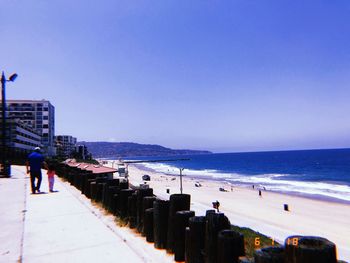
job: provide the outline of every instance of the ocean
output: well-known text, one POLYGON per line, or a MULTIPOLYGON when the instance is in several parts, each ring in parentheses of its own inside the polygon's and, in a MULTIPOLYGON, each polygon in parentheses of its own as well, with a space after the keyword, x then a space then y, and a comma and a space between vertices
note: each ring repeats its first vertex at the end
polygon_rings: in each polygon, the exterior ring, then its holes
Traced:
POLYGON ((202 155, 144 157, 127 158, 135 160, 155 160, 166 159, 187 158, 191 160, 182 161, 149 163, 142 163, 143 168, 150 169, 155 171, 173 175, 179 175, 179 168, 184 168, 183 175, 187 177, 191 177, 221 181, 225 183, 249 187, 264 188, 268 191, 272 191, 304 196, 312 198, 318 198, 334 201, 350 203, 350 149, 332 149, 328 150, 309 150, 287 151, 261 152, 208 154, 202 155))

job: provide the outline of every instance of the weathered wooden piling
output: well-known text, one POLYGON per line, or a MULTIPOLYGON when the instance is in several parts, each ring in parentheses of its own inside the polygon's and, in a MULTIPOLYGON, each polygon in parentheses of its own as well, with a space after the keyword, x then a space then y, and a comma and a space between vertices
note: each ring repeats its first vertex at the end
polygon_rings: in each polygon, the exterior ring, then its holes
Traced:
POLYGON ((145 210, 144 217, 144 226, 143 231, 144 235, 146 238, 147 242, 154 242, 154 208, 149 208, 145 210))
POLYGON ((190 218, 195 216, 195 212, 193 211, 179 211, 175 213, 174 224, 174 246, 175 261, 180 262, 185 260, 185 243, 186 227, 188 227, 190 218))
POLYGON ((91 173, 86 173, 83 178, 82 182, 81 183, 81 193, 85 195, 86 195, 86 191, 89 186, 88 181, 90 179, 95 179, 96 177, 97 176, 91 173))
POLYGON ((154 201, 154 246, 157 248, 166 248, 167 242, 168 225, 169 211, 169 201, 161 200, 158 200, 154 201))
POLYGON ((216 263, 217 261, 217 254, 218 250, 217 246, 218 240, 218 233, 222 230, 230 229, 231 225, 229 219, 222 213, 210 213, 207 215, 206 230, 205 255, 205 262, 208 263, 216 263))
POLYGON ((128 216, 129 226, 131 228, 135 228, 136 226, 136 216, 137 212, 136 211, 137 209, 136 204, 137 198, 136 193, 133 193, 132 195, 128 197, 128 208, 127 212, 128 216))
POLYGON ((143 222, 143 198, 147 196, 153 196, 153 190, 152 188, 144 189, 140 188, 136 191, 137 195, 137 200, 136 204, 137 208, 137 230, 140 232, 142 232, 143 222))
POLYGON ((216 210, 212 209, 208 210, 206 210, 206 217, 210 214, 215 214, 216 212, 216 210))
POLYGON ((119 186, 105 186, 105 188, 107 188, 104 195, 103 202, 104 207, 109 211, 112 212, 112 203, 114 194, 118 194, 120 189, 119 186))
POLYGON ((240 256, 244 256, 245 254, 244 239, 243 235, 238 232, 231 230, 223 230, 219 232, 218 237, 218 241, 217 245, 218 251, 217 258, 217 262, 222 263, 227 262, 238 263, 238 260, 240 256))
POLYGON ((90 198, 93 200, 97 201, 98 189, 98 184, 105 182, 106 179, 104 178, 99 177, 94 180, 88 180, 90 184, 90 188, 89 186, 90 192, 90 198))
POLYGON ((190 210, 190 202, 191 196, 188 194, 173 194, 170 196, 169 205, 169 215, 167 239, 167 252, 169 253, 173 253, 174 251, 174 241, 175 231, 176 231, 174 227, 175 225, 175 218, 176 212, 190 210))
POLYGON ((110 207, 111 205, 111 211, 113 215, 117 215, 117 208, 119 200, 119 194, 114 194, 112 197, 111 203, 110 207))
POLYGON ((103 190, 106 184, 105 182, 101 183, 98 183, 97 186, 97 190, 95 200, 97 202, 101 202, 102 200, 103 194, 103 190))
POLYGON ((128 207, 128 200, 129 196, 131 196, 134 192, 134 190, 132 189, 121 189, 119 193, 120 197, 119 198, 119 211, 120 215, 122 218, 126 218, 127 217, 128 207))
POLYGON ((92 200, 96 200, 97 192, 97 184, 95 180, 92 180, 90 183, 90 196, 92 200))
MULTIPOLYGON (((187 235, 188 235, 185 248, 186 253, 185 254, 185 259, 186 263, 204 263, 204 260, 203 251, 205 247, 205 243, 206 221, 206 217, 204 216, 194 216, 189 219, 189 226, 187 235)), ((213 209, 214 213, 216 212, 213 209)))
POLYGON ((92 199, 91 192, 91 184, 92 182, 96 182, 96 180, 94 179, 87 179, 86 181, 85 190, 84 188, 84 193, 87 198, 92 199))
MULTIPOLYGON (((156 199, 156 197, 154 196, 147 196, 143 198, 143 202, 142 207, 143 218, 144 218, 146 209, 153 208, 153 204, 156 199)), ((145 228, 143 224, 142 230, 141 232, 142 236, 145 236, 146 235, 145 230, 145 228)))
MULTIPOLYGON (((119 179, 109 179, 105 181, 106 184, 104 185, 102 195, 102 203, 104 207, 108 209, 108 205, 110 194, 109 190, 111 186, 112 187, 117 187, 119 186, 119 179)), ((117 188, 113 188, 115 189, 117 188)))
POLYGON ((120 189, 128 189, 129 188, 129 184, 128 180, 123 180, 125 181, 120 181, 119 184, 120 189))
POLYGON ((321 237, 311 236, 289 236, 285 241, 285 263, 308 263, 312 262, 323 263, 337 263, 336 249, 336 245, 332 242, 326 239, 321 237))

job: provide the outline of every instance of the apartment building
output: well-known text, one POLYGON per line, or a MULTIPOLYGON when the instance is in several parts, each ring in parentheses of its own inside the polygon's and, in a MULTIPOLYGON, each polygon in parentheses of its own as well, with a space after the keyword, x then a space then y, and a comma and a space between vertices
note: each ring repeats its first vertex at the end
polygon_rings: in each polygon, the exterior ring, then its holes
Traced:
POLYGON ((47 100, 7 100, 7 115, 9 119, 20 119, 24 123, 28 125, 37 131, 41 137, 41 141, 43 148, 44 153, 50 156, 56 155, 54 136, 55 132, 55 109, 53 105, 47 100))
POLYGON ((63 157, 71 157, 72 153, 75 151, 77 142, 77 138, 74 137, 69 135, 57 135, 56 137, 55 135, 55 140, 57 152, 57 155, 63 157))
MULTIPOLYGON (((28 153, 32 151, 36 147, 42 147, 42 138, 38 131, 37 131, 22 121, 18 119, 7 119, 6 124, 6 146, 15 151, 16 152, 24 153, 28 153)), ((4 136, 0 130, 0 137, 4 136)), ((3 120, 0 119, 0 126, 3 120)))

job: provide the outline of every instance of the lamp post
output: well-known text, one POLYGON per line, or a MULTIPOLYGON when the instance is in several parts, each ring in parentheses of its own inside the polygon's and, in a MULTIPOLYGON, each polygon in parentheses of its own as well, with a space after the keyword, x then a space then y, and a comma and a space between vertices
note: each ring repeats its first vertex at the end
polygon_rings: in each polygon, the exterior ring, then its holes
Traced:
POLYGON ((2 165, 3 171, 1 171, 3 176, 9 177, 10 175, 10 170, 6 163, 7 146, 6 143, 6 82, 10 81, 12 82, 16 79, 18 75, 16 73, 11 75, 7 80, 4 73, 4 71, 2 71, 1 79, 2 97, 2 147, 2 165))
POLYGON ((180 170, 180 193, 182 194, 183 193, 182 178, 182 171, 185 169, 183 168, 178 169, 180 170))

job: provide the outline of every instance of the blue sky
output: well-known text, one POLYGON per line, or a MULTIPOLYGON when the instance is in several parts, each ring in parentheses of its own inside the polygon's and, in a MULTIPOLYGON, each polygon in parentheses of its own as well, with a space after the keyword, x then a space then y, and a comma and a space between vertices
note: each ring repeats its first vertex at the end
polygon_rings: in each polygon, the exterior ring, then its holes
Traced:
POLYGON ((1 0, 0 49, 1 67, 8 75, 15 71, 20 75, 15 83, 7 84, 7 97, 13 99, 49 99, 56 109, 56 133, 76 136, 79 140, 98 141, 128 141, 159 144, 175 148, 207 149, 217 152, 350 147, 350 4, 349 0, 331 1, 232 0, 228 1, 156 1, 26 0, 1 0))

